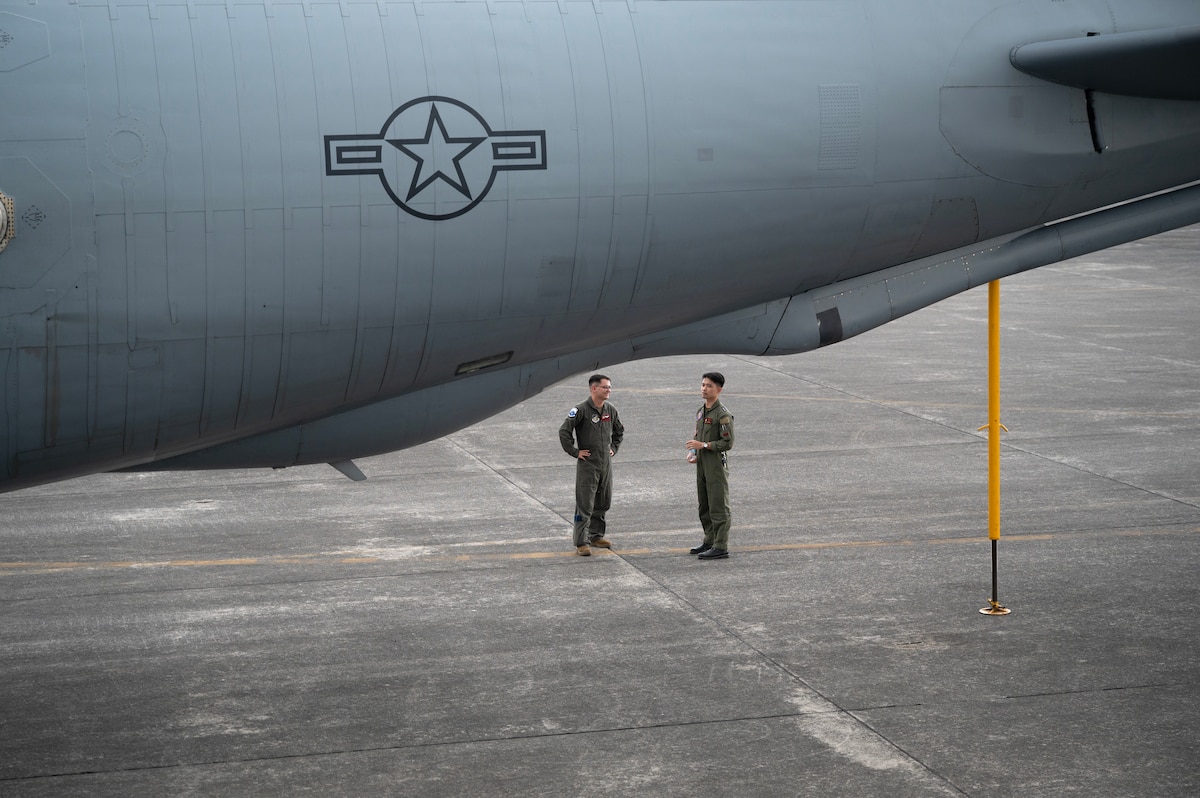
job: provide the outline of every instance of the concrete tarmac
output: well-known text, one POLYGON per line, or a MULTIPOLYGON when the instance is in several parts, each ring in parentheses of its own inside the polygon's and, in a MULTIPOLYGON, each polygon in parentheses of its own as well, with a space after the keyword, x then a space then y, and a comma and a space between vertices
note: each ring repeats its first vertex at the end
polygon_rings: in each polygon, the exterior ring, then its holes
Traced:
POLYGON ((265 471, 103 475, 0 496, 0 796, 973 796, 1193 796, 1200 793, 1200 618, 1195 611, 1200 550, 1200 227, 1193 227, 1002 281, 1003 437, 999 599, 1011 615, 982 616, 992 590, 987 521, 986 289, 972 291, 842 344, 791 358, 679 357, 607 368, 628 435, 615 463, 615 504, 608 518, 615 551, 581 559, 570 545, 574 469, 555 436, 567 408, 587 395, 585 374, 479 425, 421 447, 358 462, 370 480, 354 484, 327 466, 265 471), (704 370, 728 376, 723 399, 737 416, 731 470, 734 522, 729 560, 699 562, 686 551, 699 542, 692 468, 683 462, 704 370))

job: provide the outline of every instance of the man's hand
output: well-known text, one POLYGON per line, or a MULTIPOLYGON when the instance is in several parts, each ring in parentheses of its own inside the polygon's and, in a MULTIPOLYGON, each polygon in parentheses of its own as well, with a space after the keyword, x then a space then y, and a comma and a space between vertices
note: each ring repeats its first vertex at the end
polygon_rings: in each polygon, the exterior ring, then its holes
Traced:
POLYGON ((590 456, 590 450, 580 449, 578 455, 578 459, 585 460, 590 456))

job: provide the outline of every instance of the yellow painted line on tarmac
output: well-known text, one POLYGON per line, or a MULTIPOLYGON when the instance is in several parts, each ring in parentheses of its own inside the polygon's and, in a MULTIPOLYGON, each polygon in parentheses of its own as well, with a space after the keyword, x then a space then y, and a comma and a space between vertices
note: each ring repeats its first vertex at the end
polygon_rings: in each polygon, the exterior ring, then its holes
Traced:
MULTIPOLYGON (((558 550, 462 554, 416 553, 400 556, 367 556, 336 552, 301 555, 282 555, 259 557, 174 559, 155 561, 0 561, 0 577, 21 574, 44 574, 69 571, 91 570, 95 571, 116 570, 307 565, 376 565, 418 561, 427 562, 514 561, 577 557, 576 552, 558 550)), ((977 535, 951 538, 888 540, 824 541, 731 546, 732 553, 750 553, 944 545, 985 544, 989 542, 985 532, 977 535)), ((1002 535, 1001 542, 1033 542, 1054 540, 1194 535, 1200 533, 1200 527, 1185 526, 1002 535)), ((593 556, 642 556, 688 553, 688 548, 639 547, 613 550, 593 549, 593 556)))

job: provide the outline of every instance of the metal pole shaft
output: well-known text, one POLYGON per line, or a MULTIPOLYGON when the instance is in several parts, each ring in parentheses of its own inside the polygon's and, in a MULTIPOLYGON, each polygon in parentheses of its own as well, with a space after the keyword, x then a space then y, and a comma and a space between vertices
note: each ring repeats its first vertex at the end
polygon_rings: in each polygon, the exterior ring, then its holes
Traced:
POLYGON ((989 512, 989 538, 994 542, 1000 538, 1000 330, 999 315, 1000 286, 999 281, 991 281, 988 286, 989 320, 988 336, 989 350, 988 391, 988 412, 989 512))
POLYGON ((989 607, 981 609, 981 613, 992 615, 1006 615, 1011 611, 998 603, 998 582, 997 551, 1000 534, 1000 431, 1004 428, 1000 421, 1000 281, 991 281, 988 286, 988 429, 988 523, 992 554, 992 596, 989 607))

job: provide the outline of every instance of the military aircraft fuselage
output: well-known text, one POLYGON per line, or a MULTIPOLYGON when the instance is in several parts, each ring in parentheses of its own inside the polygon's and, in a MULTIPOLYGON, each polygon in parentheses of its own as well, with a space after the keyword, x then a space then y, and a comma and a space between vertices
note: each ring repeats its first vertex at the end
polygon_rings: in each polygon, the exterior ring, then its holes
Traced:
MULTIPOLYGON (((1135 64, 1166 50, 1192 65, 1200 5, 1190 0, 678 0, 319 2, 92 2, 32 4, 0 2, 0 259, 0 491, 115 468, 276 466, 344 460, 418 444, 474 422, 580 371, 635 358, 691 352, 792 353, 823 346, 977 283, 1070 255, 1022 237, 1056 221, 1200 180, 1200 99, 1184 84, 1152 92, 1153 72, 1141 75, 1087 41, 1104 39, 1135 64)), ((1151 227, 1200 221, 1193 197, 1170 210, 1154 210, 1151 227)), ((1088 246, 1114 244, 1094 225, 1076 237, 1088 246)), ((1148 234, 1137 220, 1117 240, 1148 234)))

